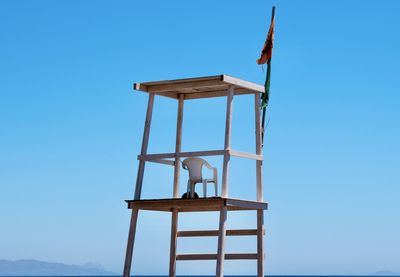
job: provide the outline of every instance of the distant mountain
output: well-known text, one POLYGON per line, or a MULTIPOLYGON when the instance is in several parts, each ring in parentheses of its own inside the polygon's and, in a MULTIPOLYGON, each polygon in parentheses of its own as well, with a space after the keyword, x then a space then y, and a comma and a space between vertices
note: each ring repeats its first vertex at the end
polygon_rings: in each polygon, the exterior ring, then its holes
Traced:
POLYGON ((381 270, 383 271, 379 271, 371 274, 371 275, 376 276, 400 276, 400 273, 396 273, 389 270, 381 270))
POLYGON ((59 276, 70 275, 68 276, 77 275, 116 275, 116 273, 111 272, 104 269, 101 265, 92 263, 88 263, 83 265, 69 265, 61 263, 53 263, 34 260, 15 260, 17 261, 0 260, 0 276, 59 276))

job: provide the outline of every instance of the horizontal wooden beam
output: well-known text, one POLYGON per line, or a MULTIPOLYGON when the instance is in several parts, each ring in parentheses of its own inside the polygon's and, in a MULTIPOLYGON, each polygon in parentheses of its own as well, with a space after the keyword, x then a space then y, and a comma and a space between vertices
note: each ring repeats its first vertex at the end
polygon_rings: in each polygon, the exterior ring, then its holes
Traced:
POLYGON ((138 159, 140 160, 144 160, 148 161, 153 160, 165 159, 179 157, 177 158, 186 157, 209 156, 225 155, 226 151, 227 150, 210 150, 208 151, 196 151, 188 152, 170 153, 152 154, 142 155, 138 155, 138 159))
MULTIPOLYGON (((197 237, 214 236, 218 236, 218 230, 198 230, 194 231, 179 231, 177 235, 179 237, 197 237)), ((257 229, 238 229, 236 230, 227 230, 226 233, 227 236, 246 236, 257 235, 257 229)), ((264 230, 264 234, 265 236, 265 232, 264 230)))
POLYGON ((252 90, 260 92, 265 92, 265 87, 261 85, 246 81, 241 79, 226 75, 222 75, 223 77, 223 82, 237 86, 248 89, 248 90, 252 90))
POLYGON ((147 87, 147 91, 156 93, 160 92, 171 91, 175 91, 187 89, 203 89, 208 87, 212 87, 214 89, 217 87, 224 87, 228 86, 220 80, 204 80, 202 81, 185 82, 181 83, 166 84, 154 85, 148 85, 147 87))
POLYGON ((148 162, 163 164, 174 166, 175 166, 175 161, 164 159, 158 159, 154 160, 148 160, 148 162))
MULTIPOLYGON (((185 100, 197 99, 202 98, 209 98, 216 97, 227 96, 227 89, 223 90, 215 91, 213 91, 208 92, 208 91, 192 93, 185 93, 185 100)), ((250 94, 257 93, 246 89, 240 88, 237 88, 236 90, 235 88, 234 95, 236 95, 250 94)))
POLYGON ((234 150, 208 150, 206 151, 192 151, 188 152, 170 153, 150 154, 142 155, 138 155, 138 159, 141 160, 152 161, 157 160, 161 160, 173 158, 193 157, 202 156, 216 156, 220 155, 222 156, 226 154, 228 155, 245 158, 256 160, 263 160, 263 156, 252 153, 250 153, 234 150))
POLYGON ((229 150, 229 154, 233 156, 245 158, 256 160, 263 160, 263 157, 264 156, 251 153, 244 152, 235 150, 229 150))
MULTIPOLYGON (((191 260, 216 260, 217 258, 217 254, 178 254, 180 255, 176 255, 176 260, 184 261, 191 260)), ((257 259, 258 255, 255 253, 236 253, 232 254, 225 254, 225 259, 228 260, 240 260, 257 259)))
POLYGON ((243 200, 239 199, 226 198, 225 203, 228 207, 231 206, 235 206, 243 208, 258 210, 264 210, 268 209, 268 203, 264 202, 252 201, 243 200))

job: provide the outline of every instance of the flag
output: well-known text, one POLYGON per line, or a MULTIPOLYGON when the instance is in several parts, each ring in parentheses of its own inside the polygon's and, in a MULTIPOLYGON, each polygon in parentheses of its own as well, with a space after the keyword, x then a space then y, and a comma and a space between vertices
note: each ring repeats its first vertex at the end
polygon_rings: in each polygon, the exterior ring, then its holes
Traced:
POLYGON ((266 40, 262 49, 260 58, 257 60, 257 64, 261 65, 267 63, 267 67, 266 78, 264 86, 265 88, 265 92, 261 94, 261 106, 263 111, 262 116, 262 128, 261 132, 262 132, 261 138, 262 142, 262 147, 264 142, 265 122, 266 109, 268 105, 269 99, 270 90, 271 68, 271 63, 273 46, 275 22, 274 18, 275 12, 275 7, 272 7, 272 13, 271 22, 266 40))
POLYGON ((257 64, 261 65, 262 64, 268 63, 269 61, 272 57, 272 53, 274 36, 274 27, 275 25, 274 16, 273 14, 271 21, 271 23, 266 40, 262 49, 260 58, 257 60, 257 64))
POLYGON ((275 20, 274 19, 275 7, 273 7, 271 22, 267 37, 262 50, 260 58, 257 60, 257 64, 261 65, 267 63, 267 70, 265 84, 264 83, 265 89, 265 93, 262 94, 261 99, 262 97, 262 102, 261 107, 265 109, 268 105, 269 97, 270 84, 271 70, 271 62, 273 45, 274 35, 275 20))

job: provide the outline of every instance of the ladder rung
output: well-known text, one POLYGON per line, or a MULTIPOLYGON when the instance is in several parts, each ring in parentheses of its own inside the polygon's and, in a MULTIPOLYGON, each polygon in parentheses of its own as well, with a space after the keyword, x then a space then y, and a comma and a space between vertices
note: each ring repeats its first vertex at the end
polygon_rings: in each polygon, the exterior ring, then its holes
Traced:
MULTIPOLYGON (((191 237, 212 236, 218 236, 218 230, 201 230, 197 231, 178 231, 177 234, 178 237, 191 237)), ((227 236, 244 236, 257 235, 257 229, 239 229, 237 230, 227 230, 226 233, 227 236)), ((265 230, 263 230, 263 235, 265 235, 265 230)))
MULTIPOLYGON (((180 261, 189 260, 216 260, 217 258, 217 254, 179 254, 181 255, 176 255, 176 260, 182 260, 180 261)), ((257 253, 236 253, 234 254, 225 254, 225 259, 228 260, 236 260, 253 259, 257 259, 258 257, 257 253)))

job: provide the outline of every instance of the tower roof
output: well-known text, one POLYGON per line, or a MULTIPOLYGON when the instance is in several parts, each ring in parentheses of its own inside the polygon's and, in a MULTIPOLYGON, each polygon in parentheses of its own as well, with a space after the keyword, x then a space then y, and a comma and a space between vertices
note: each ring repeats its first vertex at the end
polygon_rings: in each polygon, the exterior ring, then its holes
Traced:
POLYGON ((178 99, 180 94, 184 94, 184 99, 193 99, 213 97, 226 96, 228 92, 228 87, 233 86, 235 95, 259 93, 265 91, 264 86, 237 78, 226 75, 218 75, 212 76, 191 78, 170 80, 156 81, 140 83, 134 83, 134 90, 151 93, 171 98, 178 99))

